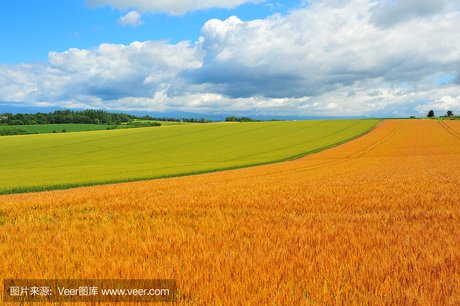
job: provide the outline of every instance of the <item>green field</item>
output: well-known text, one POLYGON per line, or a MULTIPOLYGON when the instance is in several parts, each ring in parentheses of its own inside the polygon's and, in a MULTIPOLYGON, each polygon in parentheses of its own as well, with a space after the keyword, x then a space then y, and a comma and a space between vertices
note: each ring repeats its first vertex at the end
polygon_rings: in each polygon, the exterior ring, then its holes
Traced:
POLYGON ((178 125, 178 122, 164 122, 148 120, 134 120, 132 124, 109 125, 105 124, 46 124, 24 125, 0 125, 0 129, 7 129, 12 128, 24 130, 29 134, 57 133, 70 132, 92 131, 99 130, 115 129, 138 128, 135 124, 138 123, 143 123, 156 122, 162 125, 178 125))
POLYGON ((154 128, 144 128, 49 134, 27 135, 0 137, 0 193, 34 191, 103 183, 127 181, 190 174, 273 162, 296 157, 351 139, 371 129, 379 120, 327 120, 323 121, 289 121, 242 123, 217 123, 161 126, 154 128))
POLYGON ((97 130, 105 130, 114 125, 92 124, 37 124, 35 125, 16 125, 14 126, 0 125, 0 129, 4 129, 12 127, 25 130, 29 133, 51 133, 55 132, 60 133, 64 130, 67 132, 88 131, 97 130))

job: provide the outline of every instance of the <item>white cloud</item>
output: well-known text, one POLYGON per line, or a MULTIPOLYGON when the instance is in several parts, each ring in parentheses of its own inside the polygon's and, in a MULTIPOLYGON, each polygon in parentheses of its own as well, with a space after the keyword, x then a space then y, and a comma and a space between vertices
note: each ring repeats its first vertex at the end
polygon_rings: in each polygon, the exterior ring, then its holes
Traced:
POLYGON ((175 87, 178 82, 176 78, 177 74, 186 70, 199 68, 202 63, 202 56, 200 50, 193 48, 188 42, 181 42, 175 45, 159 41, 149 41, 145 42, 134 42, 129 45, 103 44, 96 48, 91 50, 70 49, 63 53, 50 52, 49 57, 50 66, 72 77, 66 85, 67 89, 63 93, 77 93, 106 99, 111 99, 132 96, 136 97, 150 95, 163 86, 175 87))
POLYGON ((340 6, 332 6, 321 2, 315 3, 309 8, 295 11, 287 16, 276 15, 266 19, 244 22, 235 17, 224 20, 210 20, 203 26, 203 36, 200 43, 207 54, 203 68, 196 72, 192 79, 196 82, 213 84, 220 92, 233 96, 241 96, 262 95, 272 97, 291 96, 295 97, 316 95, 333 89, 337 86, 351 85, 356 81, 379 77, 389 82, 419 82, 432 74, 459 69, 460 55, 460 14, 456 12, 444 14, 428 20, 422 19, 415 19, 391 28, 379 28, 372 24, 369 10, 372 6, 368 1, 356 0, 340 6))
POLYGON ((45 99, 54 100, 60 96, 65 85, 69 81, 70 76, 58 70, 48 66, 36 64, 18 64, 16 65, 0 65, 0 101, 7 102, 22 102, 31 103, 45 99))
POLYGON ((135 27, 140 25, 143 23, 141 15, 136 11, 130 11, 130 12, 125 15, 125 16, 120 17, 119 21, 120 25, 125 26, 133 26, 135 27))
POLYGON ((87 0, 87 3, 92 6, 110 5, 118 9, 135 9, 144 12, 165 12, 174 15, 181 15, 191 11, 204 10, 214 8, 233 8, 245 3, 257 2, 261 2, 261 0, 196 0, 192 1, 188 0, 177 0, 173 1, 167 0, 87 0))
POLYGON ((389 0, 382 0, 384 1, 377 2, 375 6, 371 8, 373 20, 376 24, 383 26, 389 26, 415 18, 431 16, 441 12, 449 5, 449 0, 401 0, 397 1, 389 0))
POLYGON ((425 104, 418 105, 416 108, 420 113, 428 113, 429 110, 434 110, 436 115, 444 115, 449 110, 458 110, 453 114, 459 113, 460 105, 460 94, 457 87, 456 92, 451 95, 441 96, 434 99, 425 104))
POLYGON ((375 2, 364 0, 331 0, 327 1, 312 1, 309 6, 293 11, 286 16, 274 15, 265 19, 245 21, 233 16, 225 20, 211 19, 203 25, 202 35, 195 44, 184 42, 173 44, 161 41, 134 42, 129 45, 103 44, 93 49, 70 49, 64 52, 50 52, 48 65, 0 65, 0 101, 38 104, 49 103, 65 107, 93 107, 126 110, 165 111, 183 111, 199 113, 224 113, 274 115, 338 115, 401 116, 425 113, 427 108, 444 110, 460 108, 460 11, 450 9, 451 3, 430 13, 403 14, 389 26, 376 22, 375 2), (449 80, 443 83, 438 79, 449 80))

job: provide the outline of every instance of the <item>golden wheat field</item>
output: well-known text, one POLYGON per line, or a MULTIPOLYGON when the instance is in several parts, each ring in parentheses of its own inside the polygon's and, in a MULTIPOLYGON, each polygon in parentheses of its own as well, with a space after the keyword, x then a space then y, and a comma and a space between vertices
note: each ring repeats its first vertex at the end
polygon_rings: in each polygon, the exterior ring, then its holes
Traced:
POLYGON ((386 120, 367 135, 332 149, 293 161, 270 165, 194 176, 36 193, 0 196, 0 278, 176 278, 179 293, 177 303, 191 305, 267 304, 272 305, 385 305, 460 305, 460 121, 410 120, 386 120))

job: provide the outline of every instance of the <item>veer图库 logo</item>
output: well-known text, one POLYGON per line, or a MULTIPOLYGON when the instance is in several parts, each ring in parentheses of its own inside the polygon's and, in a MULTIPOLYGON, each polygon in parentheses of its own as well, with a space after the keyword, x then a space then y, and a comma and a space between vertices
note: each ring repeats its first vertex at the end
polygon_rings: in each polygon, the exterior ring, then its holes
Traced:
POLYGON ((42 279, 4 279, 4 302, 174 302, 176 295, 176 281, 172 279, 134 279, 130 280, 110 279, 56 279, 52 280, 42 279))

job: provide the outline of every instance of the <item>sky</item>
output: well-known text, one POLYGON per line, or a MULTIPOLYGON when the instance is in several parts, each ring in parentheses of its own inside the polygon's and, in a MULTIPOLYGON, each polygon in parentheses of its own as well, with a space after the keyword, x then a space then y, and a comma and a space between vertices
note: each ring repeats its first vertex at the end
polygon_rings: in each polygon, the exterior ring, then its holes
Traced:
POLYGON ((296 0, 285 1, 267 0, 180 0, 176 1, 158 0, 0 0, 0 113, 25 109, 29 111, 96 108, 114 111, 161 114, 188 113, 215 115, 290 116, 330 116, 387 117, 424 116, 432 108, 439 116, 450 110, 460 114, 460 0, 296 0))

